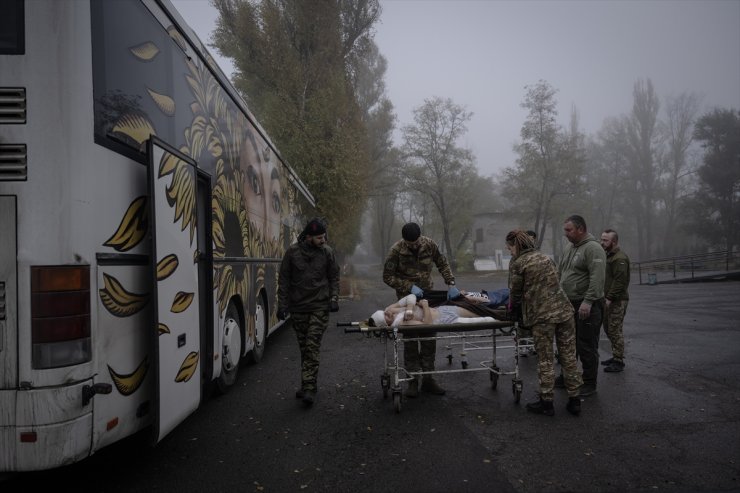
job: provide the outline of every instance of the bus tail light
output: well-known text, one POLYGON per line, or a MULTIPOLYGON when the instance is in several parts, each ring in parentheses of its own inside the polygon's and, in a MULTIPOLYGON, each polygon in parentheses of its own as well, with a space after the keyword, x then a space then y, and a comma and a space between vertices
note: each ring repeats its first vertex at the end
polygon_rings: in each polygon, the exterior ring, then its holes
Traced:
POLYGON ((90 361, 92 357, 90 319, 90 273, 89 266, 65 266, 31 267, 32 323, 32 364, 35 369, 55 368, 78 364, 90 361))

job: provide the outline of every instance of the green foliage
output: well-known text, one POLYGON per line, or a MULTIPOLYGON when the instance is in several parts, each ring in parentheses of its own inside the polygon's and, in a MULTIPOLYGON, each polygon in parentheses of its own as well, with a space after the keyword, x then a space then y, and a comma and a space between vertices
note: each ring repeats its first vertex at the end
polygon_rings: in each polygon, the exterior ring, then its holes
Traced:
POLYGON ((463 246, 469 235, 472 222, 471 208, 475 197, 469 192, 479 178, 474 163, 474 159, 469 150, 459 147, 456 142, 467 132, 466 124, 473 115, 449 99, 435 97, 424 101, 424 104, 414 110, 414 124, 403 127, 404 145, 402 150, 404 159, 403 170, 405 185, 408 189, 419 194, 430 202, 438 218, 444 240, 444 248, 454 270, 456 263, 457 251, 463 246))
POLYGON ((298 0, 212 0, 220 14, 213 40, 219 53, 234 59, 236 71, 234 83, 287 162, 291 164, 317 200, 317 212, 328 220, 333 245, 341 255, 350 253, 358 241, 360 221, 367 199, 366 183, 372 168, 373 146, 367 129, 373 118, 368 113, 373 106, 372 82, 364 74, 369 73, 382 78, 382 69, 371 70, 372 64, 384 65, 376 57, 371 59, 372 49, 371 28, 381 12, 377 0, 320 0, 309 2, 298 0))
POLYGON ((728 109, 716 109, 699 118, 694 127, 694 138, 701 142, 706 152, 702 164, 698 170, 700 182, 698 191, 685 206, 685 210, 693 219, 692 226, 713 245, 731 250, 740 244, 740 111, 728 109))
POLYGON ((546 81, 540 80, 536 85, 526 87, 526 94, 521 106, 529 111, 521 130, 522 142, 515 148, 519 155, 516 166, 507 168, 504 172, 505 195, 510 205, 509 212, 525 224, 533 224, 540 245, 544 238, 547 226, 555 215, 565 217, 566 207, 572 207, 572 197, 581 191, 584 159, 579 135, 574 130, 569 134, 557 123, 556 96, 557 91, 546 81))

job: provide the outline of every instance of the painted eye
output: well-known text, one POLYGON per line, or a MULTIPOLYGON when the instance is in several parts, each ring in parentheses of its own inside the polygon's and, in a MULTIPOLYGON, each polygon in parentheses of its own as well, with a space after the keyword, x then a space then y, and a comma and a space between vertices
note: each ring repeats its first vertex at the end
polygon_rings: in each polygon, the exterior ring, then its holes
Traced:
POLYGON ((273 192, 272 197, 272 207, 274 212, 279 214, 281 211, 281 202, 279 196, 277 192, 273 192))
POLYGON ((260 184, 258 175, 257 175, 252 166, 249 166, 247 172, 247 179, 251 188, 255 195, 262 195, 262 188, 260 184))

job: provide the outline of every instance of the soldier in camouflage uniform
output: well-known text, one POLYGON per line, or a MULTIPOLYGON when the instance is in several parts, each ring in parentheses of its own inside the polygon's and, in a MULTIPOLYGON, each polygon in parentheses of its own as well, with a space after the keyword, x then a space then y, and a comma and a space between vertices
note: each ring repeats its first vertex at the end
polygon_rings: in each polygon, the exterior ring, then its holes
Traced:
POLYGON ((323 222, 314 218, 307 225, 297 242, 286 250, 281 263, 278 282, 278 318, 283 321, 290 315, 290 321, 297 336, 301 357, 301 389, 296 392, 296 398, 300 398, 307 407, 313 404, 317 389, 317 379, 321 341, 329 320, 329 311, 338 312, 339 278, 339 268, 331 248, 326 243, 326 228, 323 222))
POLYGON ((625 366, 624 361, 624 348, 623 323, 629 299, 628 290, 630 279, 630 261, 628 257, 620 248, 618 244, 618 233, 611 229, 606 229, 601 235, 601 245, 607 256, 604 291, 605 295, 605 305, 603 327, 612 345, 613 358, 600 362, 605 366, 604 371, 610 373, 623 371, 625 366))
POLYGON ((538 356, 539 400, 526 405, 527 411, 550 416, 554 415, 553 401, 555 380, 553 340, 554 338, 559 355, 569 399, 566 408, 571 414, 578 415, 581 409, 581 403, 578 394, 582 381, 576 359, 576 334, 573 307, 560 286, 556 266, 550 258, 535 249, 533 239, 523 230, 510 231, 506 237, 506 244, 513 257, 509 265, 510 275, 510 296, 513 310, 520 310, 523 323, 526 327, 531 327, 538 356))
MULTIPOLYGON (((455 278, 445 256, 441 253, 437 244, 431 239, 421 235, 420 227, 415 223, 408 223, 402 227, 402 239, 393 245, 385 260, 383 272, 383 282, 394 289, 398 300, 412 293, 421 300, 424 291, 433 289, 432 269, 435 265, 448 287, 448 298, 453 299, 461 295, 455 284, 455 278)), ((436 355, 436 339, 421 341, 404 341, 404 366, 408 372, 433 372, 436 355)), ((442 396, 446 391, 438 385, 431 375, 423 375, 421 390, 442 396)), ((405 394, 409 398, 418 397, 418 379, 412 379, 405 394)), ((436 331, 419 335, 419 337, 435 337, 436 331)))

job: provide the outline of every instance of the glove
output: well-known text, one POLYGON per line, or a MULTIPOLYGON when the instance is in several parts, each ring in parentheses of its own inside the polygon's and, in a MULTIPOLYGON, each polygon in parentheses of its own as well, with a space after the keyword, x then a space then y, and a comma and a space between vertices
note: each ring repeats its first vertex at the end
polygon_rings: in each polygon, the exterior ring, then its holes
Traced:
POLYGON ((332 299, 330 302, 330 312, 338 312, 339 310, 338 300, 332 299))
POLYGON ((278 309, 277 314, 277 318, 280 320, 285 320, 288 318, 289 314, 289 313, 287 310, 283 309, 278 309))
POLYGON ((411 288, 411 294, 415 295, 418 299, 422 298, 424 294, 424 292, 422 289, 415 285, 414 284, 411 288))
POLYGON ((458 298, 462 295, 461 294, 458 288, 454 285, 453 285, 449 287, 447 295, 447 299, 449 300, 453 300, 458 298))

